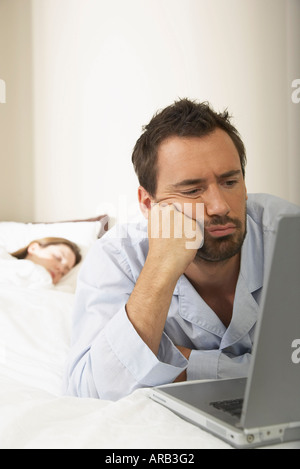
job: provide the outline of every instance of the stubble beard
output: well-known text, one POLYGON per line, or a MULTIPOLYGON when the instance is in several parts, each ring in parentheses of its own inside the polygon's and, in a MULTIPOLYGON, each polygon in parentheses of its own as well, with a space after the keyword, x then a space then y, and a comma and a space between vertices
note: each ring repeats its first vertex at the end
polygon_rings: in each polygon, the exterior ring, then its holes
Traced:
POLYGON ((209 224, 204 227, 204 244, 197 252, 195 259, 196 262, 206 261, 207 262, 223 262, 231 258, 240 253, 247 233, 247 214, 245 208, 245 214, 244 223, 240 220, 231 218, 227 216, 222 217, 216 216, 211 219, 209 224), (225 225, 228 223, 232 223, 235 225, 236 229, 235 233, 219 238, 213 238, 207 230, 208 226, 219 225, 225 225))

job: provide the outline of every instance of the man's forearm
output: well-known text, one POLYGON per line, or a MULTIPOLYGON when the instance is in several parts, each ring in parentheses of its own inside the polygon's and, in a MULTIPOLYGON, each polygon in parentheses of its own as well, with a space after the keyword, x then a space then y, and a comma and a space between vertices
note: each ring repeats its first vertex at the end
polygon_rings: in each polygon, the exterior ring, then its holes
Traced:
POLYGON ((187 218, 184 214, 171 205, 161 207, 157 203, 149 212, 148 234, 149 238, 149 251, 147 259, 126 307, 128 317, 138 333, 154 354, 158 354, 160 344, 172 297, 177 281, 194 259, 198 248, 202 241, 202 233, 197 223, 193 220, 193 230, 189 225, 190 231, 184 229, 184 225, 187 218), (196 245, 189 249, 186 244, 193 238, 197 241, 196 245), (177 236, 178 228, 181 227, 181 236, 177 236))
POLYGON ((146 261, 145 265, 126 306, 127 315, 129 319, 142 339, 156 356, 158 353, 159 347, 170 305, 173 294, 178 278, 160 270, 150 262, 146 261))

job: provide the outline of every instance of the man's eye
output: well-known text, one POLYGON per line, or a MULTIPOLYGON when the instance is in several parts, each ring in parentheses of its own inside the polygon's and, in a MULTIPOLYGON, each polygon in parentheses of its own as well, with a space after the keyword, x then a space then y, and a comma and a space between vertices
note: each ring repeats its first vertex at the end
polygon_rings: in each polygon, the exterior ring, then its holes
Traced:
POLYGON ((198 191, 199 190, 195 189, 193 190, 192 190, 184 192, 185 193, 183 194, 190 195, 197 193, 198 191))
POLYGON ((230 187, 234 186, 239 182, 236 180, 230 180, 225 182, 225 186, 230 187))
POLYGON ((190 189, 192 190, 182 192, 183 195, 190 196, 198 194, 201 192, 201 189, 197 188, 195 189, 190 189))

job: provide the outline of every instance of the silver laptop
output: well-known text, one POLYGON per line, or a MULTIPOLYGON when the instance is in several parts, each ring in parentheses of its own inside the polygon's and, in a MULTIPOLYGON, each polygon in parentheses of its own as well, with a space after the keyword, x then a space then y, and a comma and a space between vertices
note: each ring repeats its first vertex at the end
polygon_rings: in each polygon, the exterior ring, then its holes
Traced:
POLYGON ((300 439, 300 216, 285 216, 279 219, 271 258, 267 266, 264 285, 261 312, 257 325, 250 369, 247 379, 235 379, 196 381, 154 387, 150 392, 150 398, 167 407, 185 419, 201 427, 219 437, 235 447, 246 448, 267 445, 300 439))

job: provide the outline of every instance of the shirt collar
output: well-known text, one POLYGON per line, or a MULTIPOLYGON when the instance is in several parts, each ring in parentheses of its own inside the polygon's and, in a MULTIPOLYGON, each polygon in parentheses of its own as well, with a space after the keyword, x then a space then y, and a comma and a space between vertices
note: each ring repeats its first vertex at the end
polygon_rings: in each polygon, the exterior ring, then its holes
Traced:
POLYGON ((177 294, 179 298, 179 313, 182 318, 198 326, 199 327, 220 337, 224 335, 226 328, 217 316, 205 302, 187 278, 183 275, 179 280, 176 287, 177 293, 174 290, 174 294, 177 294))
POLYGON ((264 251, 263 234, 261 228, 254 222, 252 218, 248 216, 247 219, 247 234, 242 249, 240 273, 244 280, 250 293, 254 292, 263 287, 264 267, 264 251))

